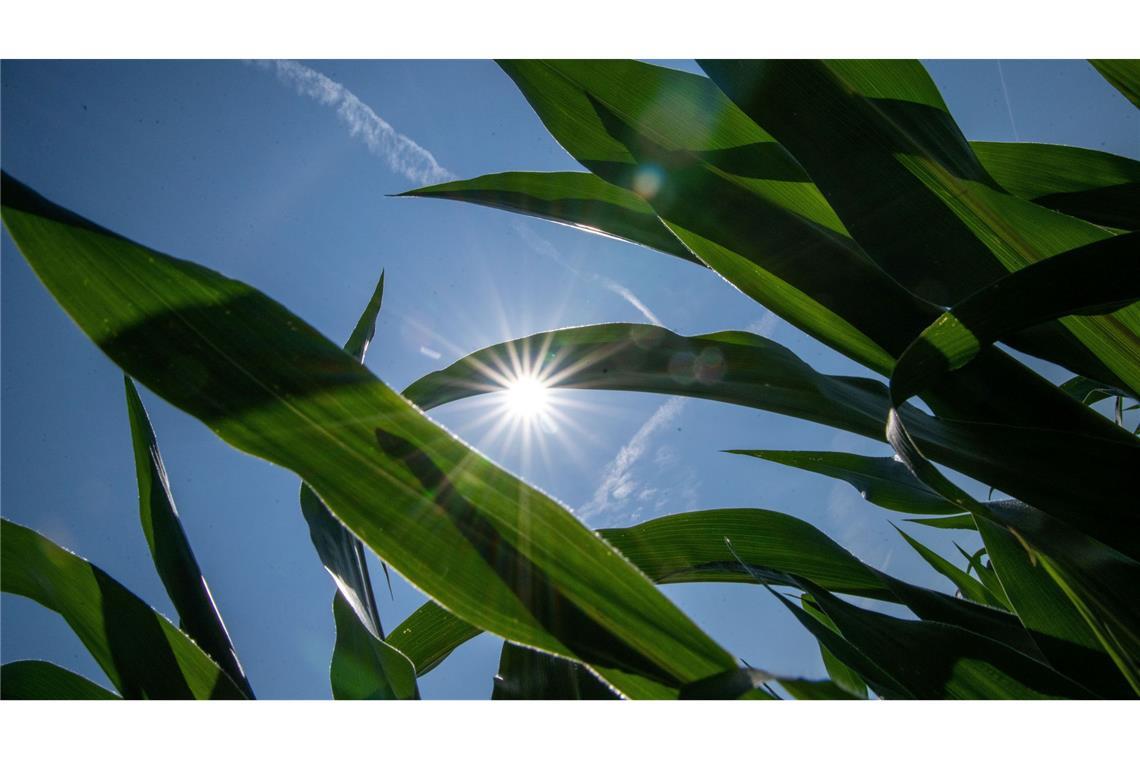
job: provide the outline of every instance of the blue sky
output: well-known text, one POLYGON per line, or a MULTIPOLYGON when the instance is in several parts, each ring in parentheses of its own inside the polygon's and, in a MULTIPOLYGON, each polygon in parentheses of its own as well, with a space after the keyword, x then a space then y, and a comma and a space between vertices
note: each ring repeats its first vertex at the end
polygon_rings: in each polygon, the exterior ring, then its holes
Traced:
MULTIPOLYGON (((203 264, 259 287, 339 343, 347 336, 383 267, 387 273, 385 300, 367 365, 396 389, 482 345, 557 327, 608 321, 657 321, 682 334, 749 328, 773 336, 821 371, 866 375, 865 371, 782 322, 705 270, 635 246, 528 218, 452 202, 386 197, 433 180, 509 170, 573 170, 581 168, 553 141, 507 76, 490 61, 333 61, 284 66, 235 62, 4 62, 0 76, 3 167, 50 198, 153 248, 203 264)), ((595 527, 622 525, 681 510, 733 506, 776 508, 809 520, 874 566, 933 587, 949 589, 893 532, 883 511, 865 503, 847 485, 773 464, 718 453, 727 448, 829 449, 888 455, 887 446, 802 421, 714 403, 641 394, 560 392, 572 419, 527 449, 518 438, 491 437, 486 405, 473 400, 438 408, 431 416, 568 505, 595 527)), ((137 517, 137 497, 120 373, 59 310, 4 233, 2 257, 2 418, 0 506, 5 517, 30 526, 95 562, 166 614, 174 615, 152 566, 137 517)), ((293 474, 230 449, 200 424, 143 390, 182 519, 253 686, 260 697, 327 698, 333 586, 309 542, 293 474)), ((932 61, 928 67, 969 138, 1076 144, 1140 158, 1138 114, 1084 62, 932 61)), ((694 583, 664 590, 728 649, 758 667, 786 674, 823 676, 815 642, 762 588, 694 583)), ((2 599, 2 661, 44 657, 105 683, 98 669, 60 618, 21 598, 2 599)), ((465 645, 420 683, 424 697, 488 697, 501 643, 485 634, 465 645)), ((399 577, 378 599, 385 628, 391 628, 424 600, 399 577)), ((913 533, 945 553, 970 537, 916 528, 913 533)), ((698 72, 692 61, 666 64, 698 72)))

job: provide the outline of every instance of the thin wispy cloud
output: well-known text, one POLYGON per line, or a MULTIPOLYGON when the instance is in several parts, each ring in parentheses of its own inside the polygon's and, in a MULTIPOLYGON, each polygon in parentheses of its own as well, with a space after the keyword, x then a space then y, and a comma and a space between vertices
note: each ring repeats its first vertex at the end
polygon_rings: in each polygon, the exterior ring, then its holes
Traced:
MULTIPOLYGON (((581 508, 580 513, 583 517, 591 517, 625 508, 632 499, 647 501, 659 496, 659 488, 642 488, 633 471, 649 450, 652 438, 679 415, 688 399, 674 396, 660 406, 621 449, 605 469, 601 483, 590 500, 581 508)), ((689 482, 687 489, 695 491, 695 485, 689 482)))
POLYGON ((620 297, 632 306, 654 325, 663 326, 662 322, 653 311, 628 288, 610 278, 590 272, 583 272, 565 260, 561 253, 547 240, 536 233, 522 222, 515 220, 513 226, 517 234, 536 252, 553 261, 569 271, 575 276, 597 284, 620 297))
POLYGON ((371 108, 341 84, 305 65, 291 60, 252 62, 259 68, 275 71, 279 82, 294 88, 297 93, 313 99, 327 107, 335 109, 339 118, 349 129, 351 136, 362 141, 372 154, 384 160, 392 171, 421 184, 435 183, 456 179, 454 175, 439 164, 431 152, 397 131, 371 108))
POLYGON ((746 327, 746 331, 759 335, 763 337, 770 338, 780 326, 781 320, 775 313, 766 309, 761 318, 753 322, 746 327))

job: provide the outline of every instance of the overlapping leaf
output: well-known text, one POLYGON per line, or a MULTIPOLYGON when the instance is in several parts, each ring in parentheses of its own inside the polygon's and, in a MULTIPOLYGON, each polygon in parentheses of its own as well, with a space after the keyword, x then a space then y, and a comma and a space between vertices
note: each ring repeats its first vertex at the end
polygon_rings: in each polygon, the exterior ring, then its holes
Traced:
POLYGON ((295 471, 354 533, 412 582, 467 621, 517 642, 675 686, 731 668, 733 659, 686 618, 644 576, 555 502, 491 464, 434 423, 297 317, 252 288, 194 264, 138 246, 58 207, 5 175, 3 189, 4 219, 12 236, 38 276, 77 323, 109 357, 167 401, 202 420, 228 443, 295 471))
POLYGON ((0 538, 3 572, 0 576, 0 590, 24 596, 60 614, 92 655, 122 696, 128 699, 240 699, 246 695, 212 659, 180 630, 103 571, 24 526, 3 520, 0 538))
POLYGON ((124 379, 138 484, 141 522, 157 571, 180 618, 180 626, 230 677, 251 698, 253 693, 239 662, 229 635, 183 529, 173 499, 167 474, 149 418, 135 387, 128 377, 124 379))

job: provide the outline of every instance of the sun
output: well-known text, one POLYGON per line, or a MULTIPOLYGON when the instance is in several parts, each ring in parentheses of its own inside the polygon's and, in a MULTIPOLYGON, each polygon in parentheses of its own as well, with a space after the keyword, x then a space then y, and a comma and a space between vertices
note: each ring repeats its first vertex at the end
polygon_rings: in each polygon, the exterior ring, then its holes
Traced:
POLYGON ((505 402, 508 412, 514 417, 521 420, 534 420, 541 417, 549 412, 550 402, 547 384, 534 375, 525 375, 512 380, 507 386, 505 394, 505 402))

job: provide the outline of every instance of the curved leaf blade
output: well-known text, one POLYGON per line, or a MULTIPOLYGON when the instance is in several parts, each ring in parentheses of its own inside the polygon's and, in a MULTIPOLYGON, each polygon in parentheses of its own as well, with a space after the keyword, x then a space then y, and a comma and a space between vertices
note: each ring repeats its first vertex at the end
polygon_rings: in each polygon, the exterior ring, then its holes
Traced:
POLYGON ((732 450, 726 453, 746 455, 795 467, 846 481, 860 492, 862 498, 886 509, 910 514, 949 515, 962 511, 928 487, 911 473, 903 463, 890 457, 871 457, 839 452, 809 451, 732 450))
POLYGON ((468 621, 512 641, 678 686, 731 667, 733 660, 626 561, 553 500, 491 464, 426 417, 299 318, 254 289, 199 266, 138 246, 54 205, 5 175, 3 190, 4 219, 15 242, 45 285, 105 354, 167 401, 202 420, 231 445, 295 471, 352 531, 413 583, 468 621))
POLYGON ((419 699, 415 667, 406 656, 366 629, 361 623, 356 612, 339 592, 334 596, 333 611, 337 634, 330 670, 330 679, 334 699, 343 700, 386 699, 419 699))
POLYGON ((1140 60, 1131 59, 1099 60, 1089 60, 1092 65, 1106 80, 1135 106, 1140 109, 1140 60))
POLYGON ((139 492, 140 519, 156 569, 180 618, 180 628, 223 668, 233 681, 252 699, 253 693, 241 666, 229 635, 183 529, 173 499, 167 474, 149 418, 136 389, 128 377, 124 377, 126 397, 139 492))
POLYGON ((103 571, 27 528, 4 519, 0 523, 0 540, 3 572, 0 576, 0 590, 29 598, 61 615, 94 657, 121 695, 128 699, 241 699, 245 696, 224 671, 185 634, 103 571))
POLYGON ((46 661, 27 660, 7 663, 0 667, 0 700, 119 700, 119 696, 79 675, 46 661))

